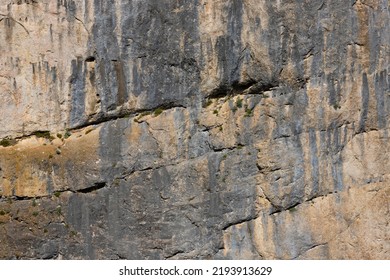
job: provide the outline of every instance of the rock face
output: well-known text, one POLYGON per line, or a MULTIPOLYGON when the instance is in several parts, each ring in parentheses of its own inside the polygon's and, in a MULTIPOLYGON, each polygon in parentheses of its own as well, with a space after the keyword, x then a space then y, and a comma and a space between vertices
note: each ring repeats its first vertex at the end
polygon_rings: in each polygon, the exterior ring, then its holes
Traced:
POLYGON ((376 259, 390 259, 390 143, 389 139, 390 113, 390 17, 388 0, 277 0, 110 0, 0 0, 0 15, 0 255, 1 259, 376 259))

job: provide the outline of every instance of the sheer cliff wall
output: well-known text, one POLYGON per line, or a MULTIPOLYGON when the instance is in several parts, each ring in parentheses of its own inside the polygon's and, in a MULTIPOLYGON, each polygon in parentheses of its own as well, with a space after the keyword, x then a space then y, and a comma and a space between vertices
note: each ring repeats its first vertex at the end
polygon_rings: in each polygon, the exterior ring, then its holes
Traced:
POLYGON ((97 259, 388 259, 390 255, 390 158, 389 130, 390 98, 389 56, 390 52, 390 27, 389 4, 388 0, 276 0, 109 0, 0 0, 0 258, 97 259))

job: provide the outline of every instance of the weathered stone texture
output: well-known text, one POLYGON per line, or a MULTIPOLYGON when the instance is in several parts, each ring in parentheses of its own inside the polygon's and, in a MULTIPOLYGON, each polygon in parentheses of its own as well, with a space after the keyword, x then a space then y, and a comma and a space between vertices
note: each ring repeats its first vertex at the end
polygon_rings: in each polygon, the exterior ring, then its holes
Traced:
POLYGON ((93 0, 0 0, 0 258, 101 259, 390 259, 389 123, 390 107, 390 16, 388 0, 301 0, 227 0, 179 0, 93 0))

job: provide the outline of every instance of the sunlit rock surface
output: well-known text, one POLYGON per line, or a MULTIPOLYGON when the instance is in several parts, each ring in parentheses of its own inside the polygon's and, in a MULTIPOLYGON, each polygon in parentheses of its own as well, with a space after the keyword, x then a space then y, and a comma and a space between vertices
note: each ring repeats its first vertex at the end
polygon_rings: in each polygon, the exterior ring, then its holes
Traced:
POLYGON ((0 259, 390 259, 390 145, 389 139, 390 89, 389 65, 390 43, 389 0, 277 0, 179 0, 93 0, 0 0, 0 259))

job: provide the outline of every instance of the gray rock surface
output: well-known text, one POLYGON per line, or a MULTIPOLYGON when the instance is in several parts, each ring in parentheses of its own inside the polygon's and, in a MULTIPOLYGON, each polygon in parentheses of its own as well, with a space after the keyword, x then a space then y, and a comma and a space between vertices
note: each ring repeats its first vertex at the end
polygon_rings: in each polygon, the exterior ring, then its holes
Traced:
POLYGON ((297 1, 213 0, 184 1, 57 0, 0 0, 0 209, 0 259, 389 259, 390 179, 389 143, 390 83, 389 71, 390 31, 389 1, 385 0, 336 1, 332 0, 297 1))

